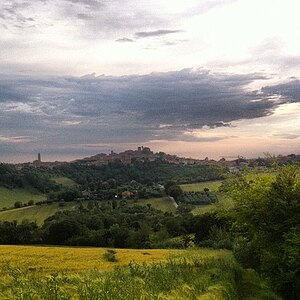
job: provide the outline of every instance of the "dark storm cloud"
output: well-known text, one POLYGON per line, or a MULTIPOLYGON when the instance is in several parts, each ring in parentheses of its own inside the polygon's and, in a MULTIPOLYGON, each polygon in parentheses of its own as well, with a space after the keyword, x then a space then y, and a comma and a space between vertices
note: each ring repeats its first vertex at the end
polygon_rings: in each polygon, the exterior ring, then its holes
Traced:
POLYGON ((194 141, 203 142, 215 142, 229 138, 225 136, 205 137, 196 137, 188 132, 206 126, 212 128, 227 126, 233 121, 241 119, 249 119, 262 117, 271 114, 280 104, 294 101, 298 91, 299 81, 294 81, 286 85, 279 85, 275 87, 267 87, 258 92, 247 92, 244 88, 247 84, 266 78, 261 74, 236 75, 220 74, 213 74, 205 70, 197 70, 185 69, 180 71, 120 77, 87 75, 82 77, 39 78, 20 76, 16 77, 0 76, 1 96, 5 101, 0 102, 0 120, 1 134, 7 136, 26 136, 34 141, 30 143, 20 143, 15 147, 24 152, 26 147, 63 147, 67 145, 77 145, 101 143, 139 143, 151 140, 194 141), (282 94, 282 100, 273 102, 273 94, 282 94))
POLYGON ((160 29, 162 30, 148 31, 140 32, 136 32, 135 35, 138 38, 145 38, 150 37, 161 36, 171 34, 178 33, 182 31, 180 30, 168 30, 160 29))
POLYGON ((289 102, 300 102, 300 80, 296 79, 297 80, 292 80, 289 82, 272 86, 268 86, 263 88, 262 91, 265 93, 273 94, 277 94, 282 96, 286 98, 289 102))

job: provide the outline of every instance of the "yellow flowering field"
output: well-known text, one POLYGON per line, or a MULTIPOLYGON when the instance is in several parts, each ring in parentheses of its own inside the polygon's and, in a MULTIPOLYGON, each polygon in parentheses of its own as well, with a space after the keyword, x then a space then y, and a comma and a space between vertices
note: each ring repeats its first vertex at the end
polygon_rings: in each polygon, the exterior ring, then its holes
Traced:
POLYGON ((164 249, 160 250, 153 250, 119 249, 115 249, 117 261, 116 263, 108 262, 103 259, 103 254, 108 250, 105 248, 92 248, 88 247, 84 248, 80 247, 64 247, 42 246, 10 246, 0 245, 0 265, 7 264, 7 263, 14 267, 28 268, 29 269, 48 273, 54 271, 62 271, 79 272, 92 269, 97 269, 101 271, 111 270, 116 266, 126 265, 132 262, 139 264, 145 263, 149 263, 167 260, 170 255, 182 252, 177 250, 168 250, 164 249))

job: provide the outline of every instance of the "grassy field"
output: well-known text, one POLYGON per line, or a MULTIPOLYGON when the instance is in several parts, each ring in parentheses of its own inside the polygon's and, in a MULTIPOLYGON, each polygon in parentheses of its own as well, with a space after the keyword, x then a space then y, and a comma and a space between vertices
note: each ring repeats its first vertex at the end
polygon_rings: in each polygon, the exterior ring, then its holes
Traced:
POLYGON ((4 187, 0 187, 0 208, 7 207, 7 208, 12 207, 13 207, 15 202, 19 201, 23 203, 27 203, 30 200, 37 201, 41 201, 46 199, 45 195, 42 194, 35 190, 31 188, 31 189, 27 188, 27 189, 20 188, 16 189, 9 189, 4 187))
POLYGON ((176 210, 176 209, 169 198, 167 197, 163 197, 161 198, 140 199, 136 201, 136 202, 132 200, 129 201, 129 205, 135 205, 133 204, 145 206, 148 204, 151 204, 151 207, 161 210, 164 212, 175 212, 176 210))
POLYGON ((0 212, 0 221, 12 221, 16 220, 20 222, 25 219, 32 221, 36 221, 38 225, 42 225, 43 221, 50 216, 54 214, 58 211, 61 210, 65 210, 74 208, 77 204, 75 202, 65 203, 67 204, 63 207, 59 207, 59 203, 53 203, 49 205, 35 206, 37 205, 25 207, 22 208, 9 210, 0 212))
MULTIPOLYGON (((70 210, 75 208, 77 204, 76 202, 66 202, 64 207, 60 207, 58 203, 54 203, 46 205, 39 206, 35 205, 21 208, 8 210, 0 212, 0 221, 12 221, 16 220, 20 222, 25 219, 32 221, 36 221, 38 225, 42 225, 44 220, 53 215, 57 212, 63 210, 70 210)), ((174 212, 176 210, 169 198, 163 197, 164 198, 159 198, 141 199, 136 202, 129 200, 128 205, 140 205, 145 206, 150 203, 152 207, 159 209, 165 212, 166 211, 174 212)), ((82 204, 87 205, 88 201, 86 201, 82 204)))
POLYGON ((190 192, 195 191, 193 192, 203 191, 205 187, 206 189, 207 187, 210 191, 214 192, 218 191, 218 189, 222 183, 223 182, 219 180, 217 181, 210 181, 197 183, 187 184, 180 185, 181 189, 186 192, 190 192))
POLYGON ((71 186, 75 184, 75 182, 71 179, 67 177, 56 177, 52 179, 55 181, 55 182, 64 186, 71 186))
POLYGON ((200 249, 191 251, 185 250, 143 250, 115 249, 118 262, 114 263, 106 261, 103 256, 107 249, 99 248, 42 247, 9 246, 0 246, 0 299, 25 299, 29 300, 46 299, 52 300, 57 299, 93 300, 100 299, 114 300, 163 299, 183 300, 210 299, 219 300, 228 299, 270 299, 279 299, 266 288, 254 272, 243 270, 237 263, 229 251, 200 249))
POLYGON ((200 205, 195 207, 192 211, 193 215, 197 215, 207 213, 205 212, 210 212, 212 211, 221 209, 222 210, 227 210, 233 206, 233 202, 230 198, 226 197, 223 196, 225 195, 218 195, 219 199, 219 202, 211 205, 200 205))

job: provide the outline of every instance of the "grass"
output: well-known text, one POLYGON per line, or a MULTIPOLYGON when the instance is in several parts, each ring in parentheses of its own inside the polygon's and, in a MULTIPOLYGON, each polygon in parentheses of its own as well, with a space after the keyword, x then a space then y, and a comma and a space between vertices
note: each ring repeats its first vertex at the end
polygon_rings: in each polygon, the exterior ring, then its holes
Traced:
POLYGON ((70 202, 65 205, 66 206, 61 207, 60 208, 58 203, 54 203, 47 205, 38 206, 36 205, 15 209, 0 212, 0 221, 12 221, 16 220, 20 222, 25 219, 29 220, 30 221, 36 221, 38 225, 42 225, 44 220, 49 217, 55 214, 57 211, 71 209, 75 207, 76 206, 75 202, 70 202))
POLYGON ((176 209, 169 198, 167 197, 163 197, 161 198, 157 198, 143 199, 139 199, 135 202, 134 200, 129 200, 128 204, 131 205, 139 205, 146 206, 147 204, 151 204, 151 207, 161 210, 164 212, 175 212, 176 210, 176 209))
POLYGON ((9 189, 4 187, 0 187, 0 208, 7 207, 7 208, 12 207, 13 207, 15 202, 19 201, 23 203, 27 203, 30 200, 37 201, 41 201, 46 199, 45 195, 44 195, 40 193, 36 190, 32 188, 23 188, 9 189))
POLYGON ((190 192, 194 191, 195 192, 202 191, 205 189, 203 188, 208 188, 209 190, 213 192, 217 192, 218 190, 218 189, 222 183, 221 179, 216 181, 209 181, 197 183, 187 184, 180 185, 181 189, 185 192, 190 192))
POLYGON ((52 179, 55 181, 55 182, 64 186, 71 186, 75 184, 75 182, 71 179, 67 177, 56 177, 52 179))
POLYGON ((5 263, 0 266, 0 299, 25 299, 30 300, 41 299, 56 300, 61 299, 90 300, 105 299, 110 300, 133 299, 166 299, 181 300, 212 299, 217 300, 232 299, 279 299, 267 287, 263 286, 254 272, 249 273, 239 266, 229 251, 204 249, 191 251, 151 250, 135 250, 115 249, 119 262, 108 262, 102 258, 106 250, 101 248, 72 248, 44 247, 0 246, 0 260, 7 259, 11 260, 11 265, 5 263), (173 257, 168 259, 168 255, 173 253, 173 257))

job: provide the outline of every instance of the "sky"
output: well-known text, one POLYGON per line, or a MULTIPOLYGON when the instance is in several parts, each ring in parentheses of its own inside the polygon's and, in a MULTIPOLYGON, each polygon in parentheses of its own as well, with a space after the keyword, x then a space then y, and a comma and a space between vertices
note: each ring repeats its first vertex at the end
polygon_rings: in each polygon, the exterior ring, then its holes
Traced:
POLYGON ((155 150, 199 159, 208 158, 264 157, 265 153, 278 154, 300 153, 300 37, 300 0, 149 0, 2 0, 0 7, 0 161, 5 162, 33 161, 40 152, 44 161, 71 160, 113 150, 117 152, 143 145, 155 150))

